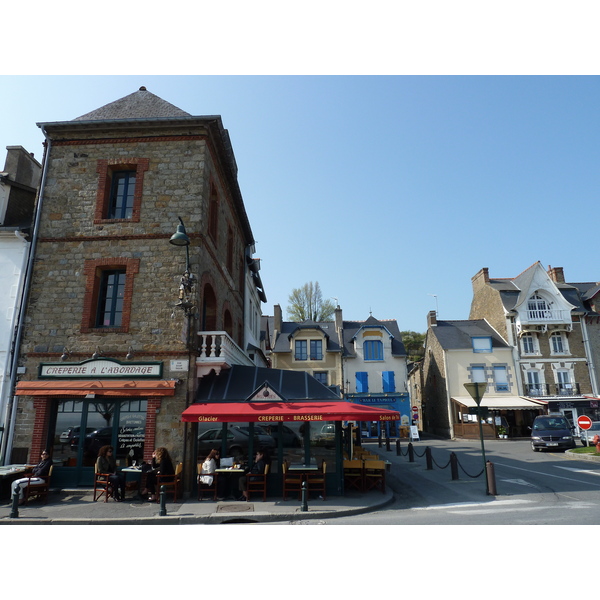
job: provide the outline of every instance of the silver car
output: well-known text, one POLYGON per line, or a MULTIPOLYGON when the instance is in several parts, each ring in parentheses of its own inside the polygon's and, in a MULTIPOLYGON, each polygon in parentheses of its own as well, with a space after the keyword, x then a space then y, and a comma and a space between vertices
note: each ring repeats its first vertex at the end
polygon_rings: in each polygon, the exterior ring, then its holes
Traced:
POLYGON ((592 445, 592 440, 596 435, 600 436, 600 421, 592 422, 591 428, 587 430, 580 429, 580 437, 582 445, 585 446, 592 445))

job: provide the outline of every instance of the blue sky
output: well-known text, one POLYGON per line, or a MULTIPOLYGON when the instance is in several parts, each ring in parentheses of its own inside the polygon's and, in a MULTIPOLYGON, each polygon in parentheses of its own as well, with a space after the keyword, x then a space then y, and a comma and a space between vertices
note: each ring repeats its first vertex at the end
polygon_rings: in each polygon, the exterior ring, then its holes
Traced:
POLYGON ((600 273, 591 260, 597 226, 598 194, 600 78, 593 76, 121 76, 0 76, 0 112, 4 117, 0 137, 3 164, 6 145, 22 145, 42 160, 42 135, 35 122, 70 120, 144 87, 192 115, 220 114, 230 134, 239 170, 239 181, 262 263, 261 273, 268 300, 262 311, 271 315, 276 302, 286 311, 290 291, 308 281, 318 281, 326 298, 337 298, 345 319, 396 319, 401 329, 425 331, 427 311, 438 308, 441 319, 468 319, 471 296, 471 278, 481 267, 488 267, 492 277, 513 277, 538 260, 545 266, 563 266, 568 282, 600 281, 600 273))

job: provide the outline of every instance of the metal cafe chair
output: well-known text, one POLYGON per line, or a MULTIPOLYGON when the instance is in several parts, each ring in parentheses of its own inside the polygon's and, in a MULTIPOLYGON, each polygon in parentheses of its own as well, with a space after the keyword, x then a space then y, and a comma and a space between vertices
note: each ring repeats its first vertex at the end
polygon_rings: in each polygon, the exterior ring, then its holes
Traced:
POLYGON ((269 470, 269 464, 265 465, 264 473, 260 474, 252 473, 247 475, 247 486, 246 490, 249 497, 252 492, 262 492, 263 496, 263 501, 266 501, 267 487, 267 477, 269 470))
POLYGON ((302 487, 302 483, 304 479, 303 473, 299 472, 289 472, 289 463, 284 460, 282 465, 283 477, 283 501, 287 500, 288 492, 298 493, 298 500, 301 500, 302 487))
MULTIPOLYGON (((41 499, 46 503, 50 485, 50 481, 53 469, 53 465, 51 465, 48 476, 35 476, 44 480, 44 482, 31 485, 29 481, 24 491, 24 503, 27 504, 30 499, 36 498, 41 499)), ((29 480, 34 476, 29 473, 29 480)))

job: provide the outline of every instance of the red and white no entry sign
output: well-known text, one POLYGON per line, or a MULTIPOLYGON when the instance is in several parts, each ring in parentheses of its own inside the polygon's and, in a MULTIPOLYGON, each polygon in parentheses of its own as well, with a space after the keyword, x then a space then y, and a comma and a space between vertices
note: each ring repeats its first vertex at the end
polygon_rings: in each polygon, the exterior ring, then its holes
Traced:
POLYGON ((586 430, 590 429, 592 425, 592 420, 589 416, 581 415, 583 416, 579 416, 577 420, 577 424, 581 429, 586 430))

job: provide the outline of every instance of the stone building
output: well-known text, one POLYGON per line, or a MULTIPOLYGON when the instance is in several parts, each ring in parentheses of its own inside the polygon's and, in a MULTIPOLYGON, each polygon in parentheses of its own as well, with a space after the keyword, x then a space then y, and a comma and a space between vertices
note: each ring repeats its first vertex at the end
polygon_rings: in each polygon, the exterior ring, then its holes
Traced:
POLYGON ((596 296, 599 288, 597 283, 566 283, 562 267, 544 269, 541 263, 537 262, 514 278, 491 278, 487 268, 482 269, 472 278, 473 296, 470 319, 485 318, 504 337, 513 348, 519 394, 544 401, 549 410, 562 410, 573 422, 582 411, 597 420, 600 416, 598 405, 598 379, 596 371, 598 360, 600 315, 596 310, 596 296))
POLYGON ((0 322, 0 464, 3 464, 10 432, 11 416, 14 406, 12 399, 12 392, 17 373, 17 358, 15 349, 20 335, 19 325, 22 312, 22 300, 26 279, 28 261, 30 253, 35 211, 35 199, 41 175, 41 164, 21 146, 8 146, 4 169, 0 173, 0 313, 1 317, 0 322))
POLYGON ((255 285, 253 310, 264 291, 255 278, 254 240, 238 184, 236 164, 228 133, 219 116, 193 116, 143 89, 68 122, 39 123, 47 141, 40 197, 40 226, 19 362, 24 372, 15 390, 19 399, 11 450, 11 462, 35 461, 45 445, 54 448, 54 485, 88 485, 93 479, 93 462, 99 446, 111 442, 122 465, 133 460, 149 460, 154 447, 166 446, 175 461, 184 463, 184 481, 192 481, 195 468, 192 428, 181 420, 181 413, 193 401, 200 376, 236 364, 255 365, 243 348, 257 340, 246 331, 249 285, 255 285))

